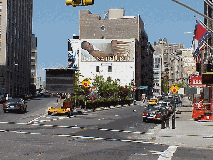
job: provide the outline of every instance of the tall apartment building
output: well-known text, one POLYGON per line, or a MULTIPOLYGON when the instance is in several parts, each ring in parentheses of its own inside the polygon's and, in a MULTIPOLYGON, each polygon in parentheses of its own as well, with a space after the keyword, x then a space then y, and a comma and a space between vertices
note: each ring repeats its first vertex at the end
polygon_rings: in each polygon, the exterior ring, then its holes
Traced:
POLYGON ((31 53, 31 73, 30 88, 30 92, 33 96, 36 92, 36 84, 37 68, 37 37, 33 34, 32 33, 31 43, 32 47, 31 45, 32 48, 31 53))
POLYGON ((125 12, 124 9, 110 9, 105 12, 105 18, 103 19, 97 14, 93 14, 88 10, 80 10, 79 17, 79 38, 82 39, 130 39, 135 38, 135 64, 134 81, 137 88, 136 93, 136 99, 140 99, 143 92, 151 96, 153 87, 153 53, 154 49, 148 42, 148 37, 144 29, 144 24, 139 14, 137 17, 133 16, 125 16, 125 12), (148 86, 148 90, 139 89, 141 86, 148 86))
POLYGON ((37 68, 36 70, 37 66, 37 38, 33 33, 31 43, 32 44, 31 57, 31 84, 35 85, 36 87, 36 78, 37 68))
POLYGON ((168 43, 166 38, 165 37, 162 41, 161 37, 158 42, 154 42, 153 47, 155 51, 154 50, 154 55, 158 55, 161 56, 162 61, 161 65, 162 65, 161 75, 161 79, 168 81, 167 87, 170 88, 173 83, 175 83, 178 78, 177 76, 179 76, 182 74, 180 69, 179 71, 177 68, 182 66, 175 66, 175 64, 177 64, 182 61, 180 57, 178 61, 178 57, 181 51, 181 49, 184 49, 184 45, 182 44, 168 43), (177 73, 178 71, 178 75, 177 73))
MULTIPOLYGON (((182 82, 183 76, 183 65, 182 52, 183 51, 179 50, 175 52, 170 54, 169 57, 169 87, 173 85, 174 83, 178 83, 182 82)), ((188 78, 187 76, 186 78, 188 78)))
POLYGON ((184 45, 182 44, 168 43, 166 38, 165 37, 162 41, 161 37, 158 42, 154 42, 153 46, 155 50, 154 54, 157 55, 161 55, 162 59, 162 70, 164 73, 167 68, 168 70, 170 63, 169 65, 170 58, 169 60, 169 55, 172 55, 170 54, 178 51, 181 49, 184 49, 184 45))
POLYGON ((33 0, 0 0, 0 27, 1 33, 0 42, 1 40, 0 47, 0 68, 2 75, 1 79, 0 90, 1 94, 8 93, 9 95, 14 97, 20 95, 29 94, 30 78, 31 66, 30 62, 31 56, 31 46, 32 26, 33 4, 33 0))
POLYGON ((154 80, 154 87, 153 94, 154 96, 161 95, 161 73, 162 67, 161 63, 162 63, 161 55, 153 55, 153 64, 154 80))
POLYGON ((196 73, 196 63, 193 56, 192 51, 193 50, 186 48, 188 49, 184 49, 180 50, 182 51, 182 83, 183 81, 186 85, 188 83, 189 85, 189 81, 190 75, 195 75, 196 73))
POLYGON ((42 85, 42 81, 40 76, 37 76, 36 79, 36 89, 39 89, 43 87, 42 85))

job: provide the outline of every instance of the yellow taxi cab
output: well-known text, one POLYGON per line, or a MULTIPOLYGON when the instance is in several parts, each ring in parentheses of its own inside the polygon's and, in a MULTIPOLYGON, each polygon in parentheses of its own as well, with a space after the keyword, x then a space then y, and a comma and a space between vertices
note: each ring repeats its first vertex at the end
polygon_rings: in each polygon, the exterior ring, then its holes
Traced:
POLYGON ((157 98, 151 98, 148 102, 148 104, 153 105, 157 104, 158 100, 157 98))

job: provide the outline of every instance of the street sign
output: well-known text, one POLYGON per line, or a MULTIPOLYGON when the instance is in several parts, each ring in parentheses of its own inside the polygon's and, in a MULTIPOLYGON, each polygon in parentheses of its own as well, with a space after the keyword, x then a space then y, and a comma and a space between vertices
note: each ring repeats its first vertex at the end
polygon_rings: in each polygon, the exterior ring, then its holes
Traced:
POLYGON ((170 89, 173 93, 174 94, 178 92, 179 88, 179 87, 174 84, 173 84, 170 89))
POLYGON ((184 94, 184 88, 181 88, 178 90, 178 94, 184 94))
POLYGON ((194 75, 190 76, 190 85, 193 86, 206 86, 206 84, 202 84, 202 80, 201 76, 197 75, 194 75))
POLYGON ((91 83, 90 82, 86 77, 81 83, 84 87, 88 87, 91 83))
POLYGON ((148 89, 148 86, 139 86, 138 89, 148 89))

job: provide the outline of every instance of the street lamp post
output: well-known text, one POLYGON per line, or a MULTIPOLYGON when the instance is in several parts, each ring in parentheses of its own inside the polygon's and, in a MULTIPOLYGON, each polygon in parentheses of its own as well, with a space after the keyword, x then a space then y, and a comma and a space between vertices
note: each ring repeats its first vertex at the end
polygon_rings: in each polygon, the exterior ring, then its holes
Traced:
MULTIPOLYGON (((14 62, 15 67, 14 65, 15 72, 16 71, 18 71, 18 69, 17 69, 19 64, 18 64, 14 62)), ((16 98, 18 95, 17 90, 17 86, 20 86, 18 85, 16 86, 15 87, 15 94, 16 98)), ((18 80, 17 83, 19 83, 18 80)), ((17 76, 16 77, 17 79, 17 76)))

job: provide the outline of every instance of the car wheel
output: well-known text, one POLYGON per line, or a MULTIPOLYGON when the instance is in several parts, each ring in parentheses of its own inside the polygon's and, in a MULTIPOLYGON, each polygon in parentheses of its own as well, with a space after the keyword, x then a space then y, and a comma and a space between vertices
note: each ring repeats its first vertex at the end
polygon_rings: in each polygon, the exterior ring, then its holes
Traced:
POLYGON ((52 112, 48 111, 48 115, 51 115, 51 113, 52 112))
POLYGON ((147 119, 143 118, 143 122, 146 122, 146 120, 147 119))
POLYGON ((4 110, 4 113, 6 113, 6 110, 4 110))
POLYGON ((24 113, 28 112, 27 111, 27 105, 24 110, 24 113))
POLYGON ((20 113, 24 113, 25 110, 24 107, 21 107, 20 109, 20 113))
POLYGON ((73 116, 73 113, 71 109, 68 113, 68 116, 73 116))

